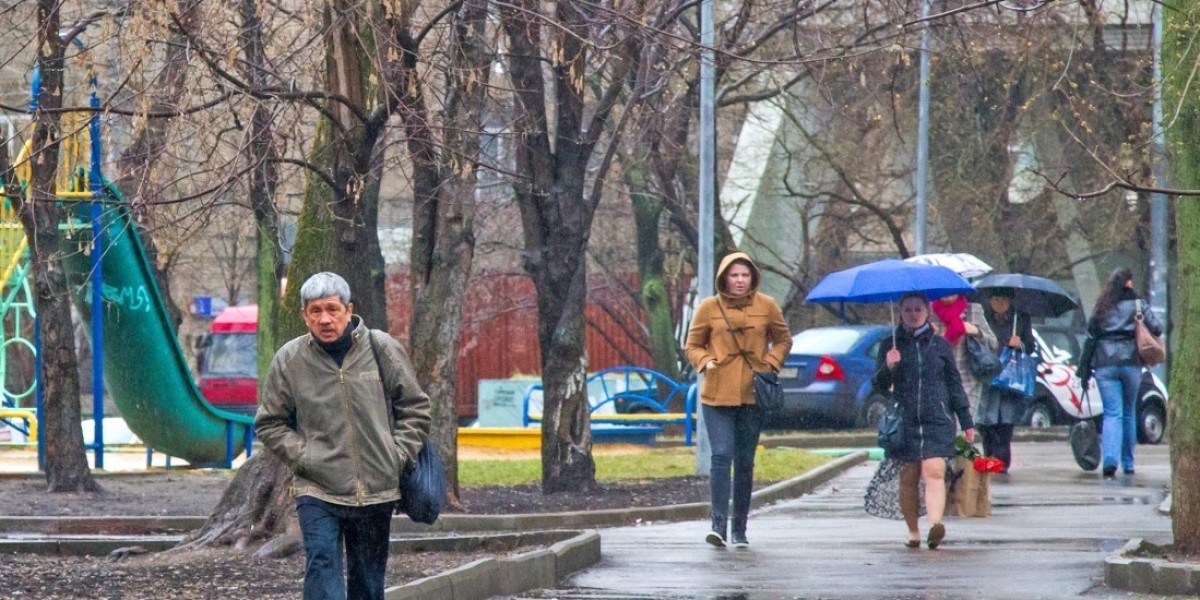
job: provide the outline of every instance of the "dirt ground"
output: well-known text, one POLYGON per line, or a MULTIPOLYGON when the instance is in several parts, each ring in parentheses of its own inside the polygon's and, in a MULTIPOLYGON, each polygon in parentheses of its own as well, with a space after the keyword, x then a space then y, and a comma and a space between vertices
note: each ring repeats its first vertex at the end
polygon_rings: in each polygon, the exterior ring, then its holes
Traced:
MULTIPOLYGON (((303 577, 303 552, 284 559, 259 559, 227 550, 209 550, 204 552, 144 554, 113 560, 102 557, 78 557, 0 554, 0 569, 4 583, 0 597, 19 599, 154 599, 161 598, 238 600, 299 598, 303 577)), ((103 489, 99 494, 45 493, 45 481, 32 476, 0 476, 0 514, 14 516, 208 516, 234 475, 228 471, 175 469, 136 473, 98 475, 97 480, 103 489)), ((461 495, 465 514, 504 514, 663 505, 707 500, 708 480, 690 477, 624 484, 606 484, 586 495, 559 494, 543 495, 537 485, 496 488, 464 488, 461 495)), ((422 578, 488 556, 496 556, 496 552, 450 553, 426 552, 392 556, 388 564, 388 587, 422 578)))

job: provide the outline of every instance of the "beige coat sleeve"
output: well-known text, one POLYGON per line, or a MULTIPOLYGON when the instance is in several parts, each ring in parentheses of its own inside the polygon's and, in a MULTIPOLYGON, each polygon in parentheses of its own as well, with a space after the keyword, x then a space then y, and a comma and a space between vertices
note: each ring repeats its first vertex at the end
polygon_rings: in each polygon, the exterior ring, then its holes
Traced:
POLYGON ((420 387, 410 360, 403 346, 386 332, 373 332, 372 336, 379 342, 380 357, 388 366, 383 370, 388 380, 384 384, 391 402, 394 423, 392 433, 394 442, 403 459, 403 470, 414 466, 417 455, 428 438, 431 427, 431 400, 420 387))
POLYGON ((712 333, 711 324, 712 314, 715 309, 715 299, 709 298, 700 304, 693 316, 685 344, 685 353, 689 361, 698 373, 703 372, 704 367, 709 361, 718 359, 710 349, 710 341, 712 333))
POLYGON ((273 358, 268 370, 266 381, 262 388, 262 395, 255 416, 255 434, 265 447, 283 461, 288 467, 294 471, 304 446, 303 438, 295 430, 295 401, 284 373, 286 368, 285 351, 281 350, 273 358))

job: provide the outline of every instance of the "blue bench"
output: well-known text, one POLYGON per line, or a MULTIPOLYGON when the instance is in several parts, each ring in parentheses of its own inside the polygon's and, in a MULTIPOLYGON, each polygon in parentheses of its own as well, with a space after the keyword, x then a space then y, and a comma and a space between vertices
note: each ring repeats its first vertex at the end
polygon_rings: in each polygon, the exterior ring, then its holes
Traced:
MULTIPOLYGON (((597 400, 589 397, 591 422, 630 425, 654 425, 683 424, 685 445, 692 446, 696 420, 697 384, 679 383, 656 371, 638 367, 614 367, 590 375, 587 380, 589 390, 599 386, 602 394, 597 400), (672 412, 669 407, 681 398, 684 405, 684 412, 672 412), (611 413, 603 409, 607 406, 612 407, 611 413)), ((538 383, 527 388, 523 401, 522 418, 525 426, 542 421, 542 414, 530 412, 530 400, 534 393, 544 390, 542 384, 538 383)))

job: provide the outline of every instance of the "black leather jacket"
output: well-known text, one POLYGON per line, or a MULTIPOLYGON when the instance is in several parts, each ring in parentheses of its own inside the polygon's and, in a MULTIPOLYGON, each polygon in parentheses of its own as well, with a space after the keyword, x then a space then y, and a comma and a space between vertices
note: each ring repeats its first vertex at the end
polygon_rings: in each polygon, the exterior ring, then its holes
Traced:
MULTIPOLYGON (((1094 369, 1109 366, 1141 366, 1142 362, 1138 354, 1134 337, 1135 321, 1139 299, 1135 292, 1127 291, 1112 309, 1101 315, 1093 315, 1088 324, 1088 336, 1080 361, 1082 374, 1086 379, 1094 369)), ((1155 335, 1161 335, 1164 329, 1145 301, 1141 301, 1142 313, 1146 327, 1155 335)))

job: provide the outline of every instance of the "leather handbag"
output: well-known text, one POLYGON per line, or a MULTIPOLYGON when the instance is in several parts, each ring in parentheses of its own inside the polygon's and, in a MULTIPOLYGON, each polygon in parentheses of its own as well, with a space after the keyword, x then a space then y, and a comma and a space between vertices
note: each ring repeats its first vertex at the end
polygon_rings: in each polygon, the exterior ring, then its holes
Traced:
POLYGON ((1144 323, 1144 315, 1141 300, 1137 300, 1136 304, 1135 325, 1135 340, 1138 354, 1143 364, 1150 367, 1157 365, 1165 360, 1165 346, 1161 339, 1153 334, 1144 323))
POLYGON ((903 447, 904 440, 902 415, 898 403, 892 403, 881 416, 878 424, 877 445, 887 452, 893 452, 903 447))
POLYGON ((755 372, 753 376, 753 382, 756 404, 765 411, 777 411, 782 408, 783 400, 782 387, 778 380, 778 375, 773 371, 755 372))
MULTIPOLYGON (((783 395, 782 386, 779 382, 777 373, 773 371, 754 371, 752 382, 756 405, 761 409, 768 412, 773 412, 781 410, 783 406, 783 395)), ((740 355, 753 370, 753 365, 740 346, 736 335, 736 331, 729 320, 719 300, 717 304, 732 339, 740 355)))
POLYGON ((964 347, 966 353, 967 363, 973 375, 978 379, 984 381, 990 380, 1000 373, 1003 366, 996 353, 991 350, 980 340, 973 336, 965 336, 964 347))

